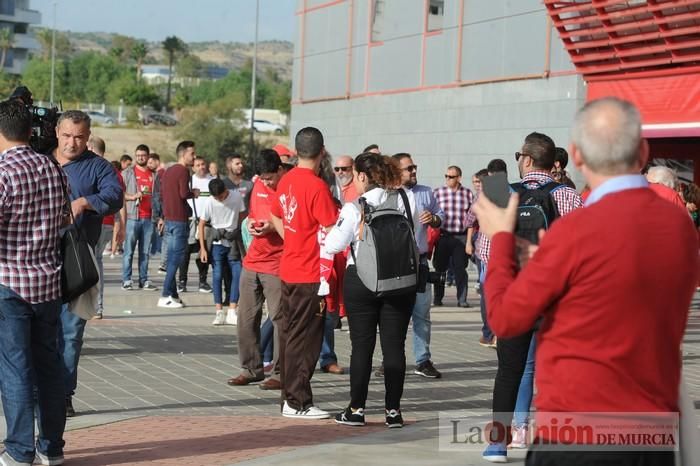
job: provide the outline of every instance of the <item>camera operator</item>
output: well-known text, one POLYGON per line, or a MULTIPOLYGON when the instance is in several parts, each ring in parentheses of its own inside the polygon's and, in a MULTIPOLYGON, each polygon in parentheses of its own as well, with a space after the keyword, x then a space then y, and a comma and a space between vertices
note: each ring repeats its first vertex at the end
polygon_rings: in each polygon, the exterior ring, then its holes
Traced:
MULTIPOLYGON (((87 237, 90 245, 94 248, 99 240, 103 217, 118 212, 123 203, 123 192, 114 169, 108 161, 87 149, 87 142, 90 136, 90 117, 82 111, 72 110, 63 113, 58 120, 56 132, 59 146, 52 153, 67 175, 70 192, 71 207, 77 225, 87 237)), ((67 418, 75 415, 71 400, 77 384, 77 368, 83 341, 83 337, 86 321, 69 311, 65 304, 60 315, 58 342, 63 364, 63 375, 66 399, 65 405, 67 418)))
POLYGON ((61 372, 57 347, 57 321, 60 311, 60 284, 59 229, 64 219, 63 172, 47 157, 37 153, 28 146, 31 129, 31 115, 26 105, 15 100, 0 102, 0 239, 0 308, 3 314, 0 329, 0 387, 6 426, 5 450, 0 456, 0 464, 30 464, 35 461, 34 412, 36 406, 39 435, 36 444, 36 454, 39 464, 59 464, 63 457, 65 418, 61 372))

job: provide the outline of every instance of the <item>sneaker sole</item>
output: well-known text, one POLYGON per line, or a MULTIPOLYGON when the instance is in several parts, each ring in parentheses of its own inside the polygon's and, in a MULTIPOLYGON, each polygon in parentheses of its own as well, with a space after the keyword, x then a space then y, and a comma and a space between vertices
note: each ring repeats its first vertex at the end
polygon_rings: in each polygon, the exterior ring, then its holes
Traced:
POLYGON ((507 456, 499 455, 490 455, 488 456, 482 456, 483 459, 490 462, 495 463, 508 463, 507 456))
POLYGON ((355 421, 340 421, 336 419, 335 422, 335 423, 343 425, 354 426, 356 427, 361 426, 365 426, 366 424, 365 422, 355 421))
POLYGON ((320 415, 302 415, 290 413, 282 413, 283 418, 284 417, 291 418, 300 419, 319 420, 328 419, 332 416, 330 414, 320 415))
POLYGON ((389 428, 391 429, 394 428, 402 428, 403 426, 403 424, 387 423, 385 421, 385 425, 389 428))
POLYGON ((424 373, 417 370, 413 370, 415 371, 413 373, 416 375, 422 376, 422 377, 434 379, 441 378, 441 376, 438 376, 428 375, 424 373))
POLYGON ((212 290, 207 290, 199 289, 198 291, 201 293, 206 293, 204 294, 212 293, 212 290))

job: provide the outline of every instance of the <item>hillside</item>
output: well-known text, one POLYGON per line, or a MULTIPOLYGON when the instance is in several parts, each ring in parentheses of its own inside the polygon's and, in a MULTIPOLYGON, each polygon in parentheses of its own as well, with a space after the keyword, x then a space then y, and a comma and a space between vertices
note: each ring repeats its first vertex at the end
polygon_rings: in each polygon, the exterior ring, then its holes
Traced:
MULTIPOLYGON (((199 42, 187 43, 190 53, 197 56, 205 63, 231 69, 239 69, 253 54, 253 43, 228 43, 214 42, 199 42)), ((291 80, 292 73, 293 43, 284 41, 261 41, 258 45, 258 62, 260 71, 269 68, 275 70, 282 79, 291 80)), ((81 33, 66 31, 64 33, 70 41, 73 54, 85 51, 95 51, 106 54, 111 48, 115 38, 124 39, 124 37, 116 34, 99 32, 81 33)), ((160 42, 146 42, 149 52, 145 62, 150 64, 167 63, 160 42)))

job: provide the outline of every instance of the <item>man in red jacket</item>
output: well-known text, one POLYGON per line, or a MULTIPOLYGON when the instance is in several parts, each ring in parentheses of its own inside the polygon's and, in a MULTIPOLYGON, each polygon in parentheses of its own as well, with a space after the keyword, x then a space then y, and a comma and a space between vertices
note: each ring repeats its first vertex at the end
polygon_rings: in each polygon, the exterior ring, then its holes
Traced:
POLYGON ((517 196, 512 196, 507 209, 499 209, 482 196, 474 208, 482 231, 492 239, 491 254, 485 286, 489 323, 499 339, 520 335, 542 317, 537 344, 537 435, 527 457, 527 465, 673 464, 674 452, 666 450, 638 451, 593 451, 579 445, 583 443, 599 443, 599 438, 562 440, 555 432, 546 413, 564 413, 578 420, 582 413, 618 413, 615 418, 629 421, 630 413, 677 413, 681 365, 680 350, 691 300, 698 278, 698 237, 687 214, 656 195, 640 173, 649 156, 648 144, 641 137, 641 118, 632 104, 611 97, 588 103, 575 117, 570 154, 592 190, 585 206, 557 221, 543 238, 533 256, 517 265, 515 231, 517 196), (546 442, 559 444, 558 451, 547 447, 546 442), (561 443, 578 443, 564 450, 561 443))

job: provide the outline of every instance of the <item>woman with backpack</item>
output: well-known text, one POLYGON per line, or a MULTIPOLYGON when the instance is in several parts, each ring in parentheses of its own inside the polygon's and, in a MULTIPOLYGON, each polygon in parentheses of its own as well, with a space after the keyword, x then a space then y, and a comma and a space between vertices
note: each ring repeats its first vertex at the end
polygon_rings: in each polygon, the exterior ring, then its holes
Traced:
MULTIPOLYGON (((368 223, 373 215, 376 219, 382 214, 394 215, 386 222, 396 222, 404 227, 393 230, 391 250, 399 246, 409 263, 414 259, 410 257, 416 250, 412 227, 419 222, 411 215, 416 211, 412 195, 396 188, 400 186, 401 174, 400 168, 392 158, 373 153, 363 153, 355 158, 353 169, 355 187, 361 197, 358 201, 344 204, 335 227, 326 236, 324 248, 330 254, 342 252, 350 245, 352 251, 348 256, 347 269, 344 280, 344 297, 352 344, 350 370, 351 399, 348 407, 336 415, 335 420, 340 424, 355 426, 366 425, 364 412, 372 366, 372 359, 376 341, 376 330, 378 324, 384 363, 386 425, 391 428, 403 427, 400 405, 406 369, 405 352, 405 342, 408 326, 416 296, 415 286, 387 291, 372 291, 363 281, 371 261, 364 260, 370 250, 369 242, 359 240, 367 237, 368 229, 376 230, 368 223)), ((377 263, 387 264, 382 258, 381 245, 387 243, 382 241, 381 233, 376 233, 373 244, 376 248, 377 263)), ((381 265, 368 272, 379 278, 381 265)), ((401 262, 402 258, 394 257, 394 262, 401 262)))

